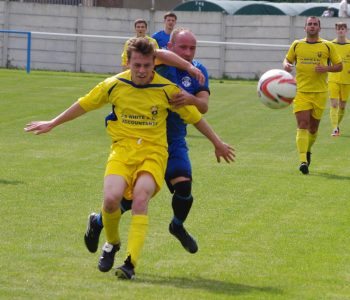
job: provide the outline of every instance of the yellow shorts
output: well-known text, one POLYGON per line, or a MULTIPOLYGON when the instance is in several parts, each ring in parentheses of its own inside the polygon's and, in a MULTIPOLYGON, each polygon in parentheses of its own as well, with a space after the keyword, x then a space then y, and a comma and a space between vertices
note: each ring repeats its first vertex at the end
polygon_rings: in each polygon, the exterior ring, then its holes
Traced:
POLYGON ((329 93, 329 97, 332 99, 337 99, 343 101, 347 101, 349 97, 350 93, 350 84, 340 84, 332 82, 329 82, 328 85, 329 93))
POLYGON ((295 113, 301 111, 311 110, 312 112, 312 117, 318 120, 320 120, 326 107, 328 95, 328 92, 318 92, 314 93, 310 92, 297 92, 297 93, 293 101, 293 113, 295 113))
POLYGON ((155 194, 160 190, 163 184, 166 167, 167 164, 168 152, 166 147, 155 145, 152 143, 138 139, 127 139, 113 143, 112 145, 105 172, 105 176, 110 175, 120 175, 126 180, 128 187, 123 196, 128 199, 133 199, 132 192, 139 173, 144 171, 150 173, 155 180, 157 186, 155 194))

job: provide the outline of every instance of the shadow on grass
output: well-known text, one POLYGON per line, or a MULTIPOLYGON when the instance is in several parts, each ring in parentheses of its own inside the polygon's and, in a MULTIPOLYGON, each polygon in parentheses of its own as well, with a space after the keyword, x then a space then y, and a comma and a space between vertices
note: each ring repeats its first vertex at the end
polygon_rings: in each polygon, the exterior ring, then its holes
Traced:
POLYGON ((0 179, 0 184, 9 185, 17 185, 25 183, 22 181, 12 180, 0 179))
POLYGON ((345 176, 333 174, 327 173, 317 172, 313 172, 312 175, 317 176, 324 177, 329 179, 340 180, 350 180, 350 176, 345 176))
POLYGON ((183 289, 192 289, 205 290, 209 292, 221 294, 233 295, 237 295, 247 293, 259 292, 273 294, 283 294, 283 291, 277 288, 271 287, 260 287, 228 282, 199 277, 193 277, 189 278, 185 277, 162 277, 162 276, 143 273, 133 282, 141 284, 151 284, 165 286, 170 286, 183 289))

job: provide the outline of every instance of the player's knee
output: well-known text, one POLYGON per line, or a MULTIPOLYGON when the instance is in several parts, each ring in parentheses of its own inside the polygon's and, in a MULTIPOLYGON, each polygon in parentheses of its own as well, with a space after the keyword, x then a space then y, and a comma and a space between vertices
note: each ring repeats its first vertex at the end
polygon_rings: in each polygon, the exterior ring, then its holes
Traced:
POLYGON ((298 128, 301 129, 309 129, 310 125, 308 121, 303 121, 305 120, 298 122, 298 128))
POLYGON ((120 202, 122 198, 122 195, 120 195, 113 193, 109 192, 105 192, 104 194, 103 207, 106 212, 111 213, 117 210, 119 206, 120 202))
POLYGON ((144 199, 133 199, 132 208, 133 215, 134 214, 138 214, 136 215, 143 214, 147 214, 148 208, 148 201, 144 199))
POLYGON ((104 211, 108 213, 112 213, 116 211, 118 208, 118 203, 115 201, 110 201, 110 199, 106 199, 105 197, 103 204, 103 207, 104 211))
POLYGON ((175 193, 176 194, 182 197, 186 198, 190 196, 191 196, 192 185, 192 181, 188 180, 190 181, 182 181, 175 184, 173 186, 175 193))
POLYGON ((133 196, 132 210, 133 214, 147 214, 148 204, 153 194, 154 193, 147 189, 141 189, 134 193, 133 196))

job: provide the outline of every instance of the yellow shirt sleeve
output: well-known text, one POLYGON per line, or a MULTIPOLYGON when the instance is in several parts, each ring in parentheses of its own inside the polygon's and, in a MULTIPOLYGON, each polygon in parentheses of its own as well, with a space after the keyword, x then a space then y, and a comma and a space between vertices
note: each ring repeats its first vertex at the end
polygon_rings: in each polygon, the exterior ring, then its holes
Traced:
POLYGON ((127 64, 127 49, 129 41, 129 40, 125 42, 122 54, 121 55, 121 64, 122 66, 126 66, 127 64))
MULTIPOLYGON (((186 105, 179 108, 175 108, 169 105, 169 110, 178 113, 183 121, 188 124, 194 124, 200 121, 202 117, 201 113, 198 110, 194 105, 186 105)), ((181 90, 177 85, 173 84, 167 86, 164 90, 168 99, 168 100, 172 98, 172 96, 176 94, 181 92, 181 90)), ((157 77, 162 77, 158 74, 156 74, 157 77)))
POLYGON ((295 40, 290 47, 287 53, 286 58, 290 63, 294 63, 295 61, 295 47, 298 42, 298 40, 295 40))
POLYGON ((327 41, 328 48, 329 46, 330 48, 330 59, 333 65, 338 64, 342 62, 342 59, 340 55, 337 51, 335 45, 331 42, 327 41))
POLYGON ((176 109, 174 108, 170 108, 170 110, 179 114, 181 118, 182 119, 183 119, 185 123, 190 124, 195 124, 201 120, 202 116, 200 112, 198 110, 194 105, 187 105, 176 109))
POLYGON ((149 36, 146 36, 149 41, 153 44, 155 49, 159 49, 159 46, 156 40, 149 36))
POLYGON ((97 109, 101 107, 106 104, 110 103, 109 100, 109 96, 108 91, 113 84, 116 84, 116 80, 112 77, 110 77, 93 88, 89 93, 82 97, 78 99, 78 102, 82 108, 86 111, 89 111, 97 109))

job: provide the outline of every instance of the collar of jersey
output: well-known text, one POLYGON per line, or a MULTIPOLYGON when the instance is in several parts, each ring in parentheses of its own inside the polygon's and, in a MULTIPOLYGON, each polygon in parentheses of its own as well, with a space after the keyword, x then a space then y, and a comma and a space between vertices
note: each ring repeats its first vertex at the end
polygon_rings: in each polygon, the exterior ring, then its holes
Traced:
POLYGON ((129 80, 125 78, 116 78, 119 80, 136 88, 140 88, 140 89, 144 88, 159 87, 163 87, 169 85, 167 84, 163 84, 151 83, 144 85, 139 85, 135 84, 132 80, 129 80))

